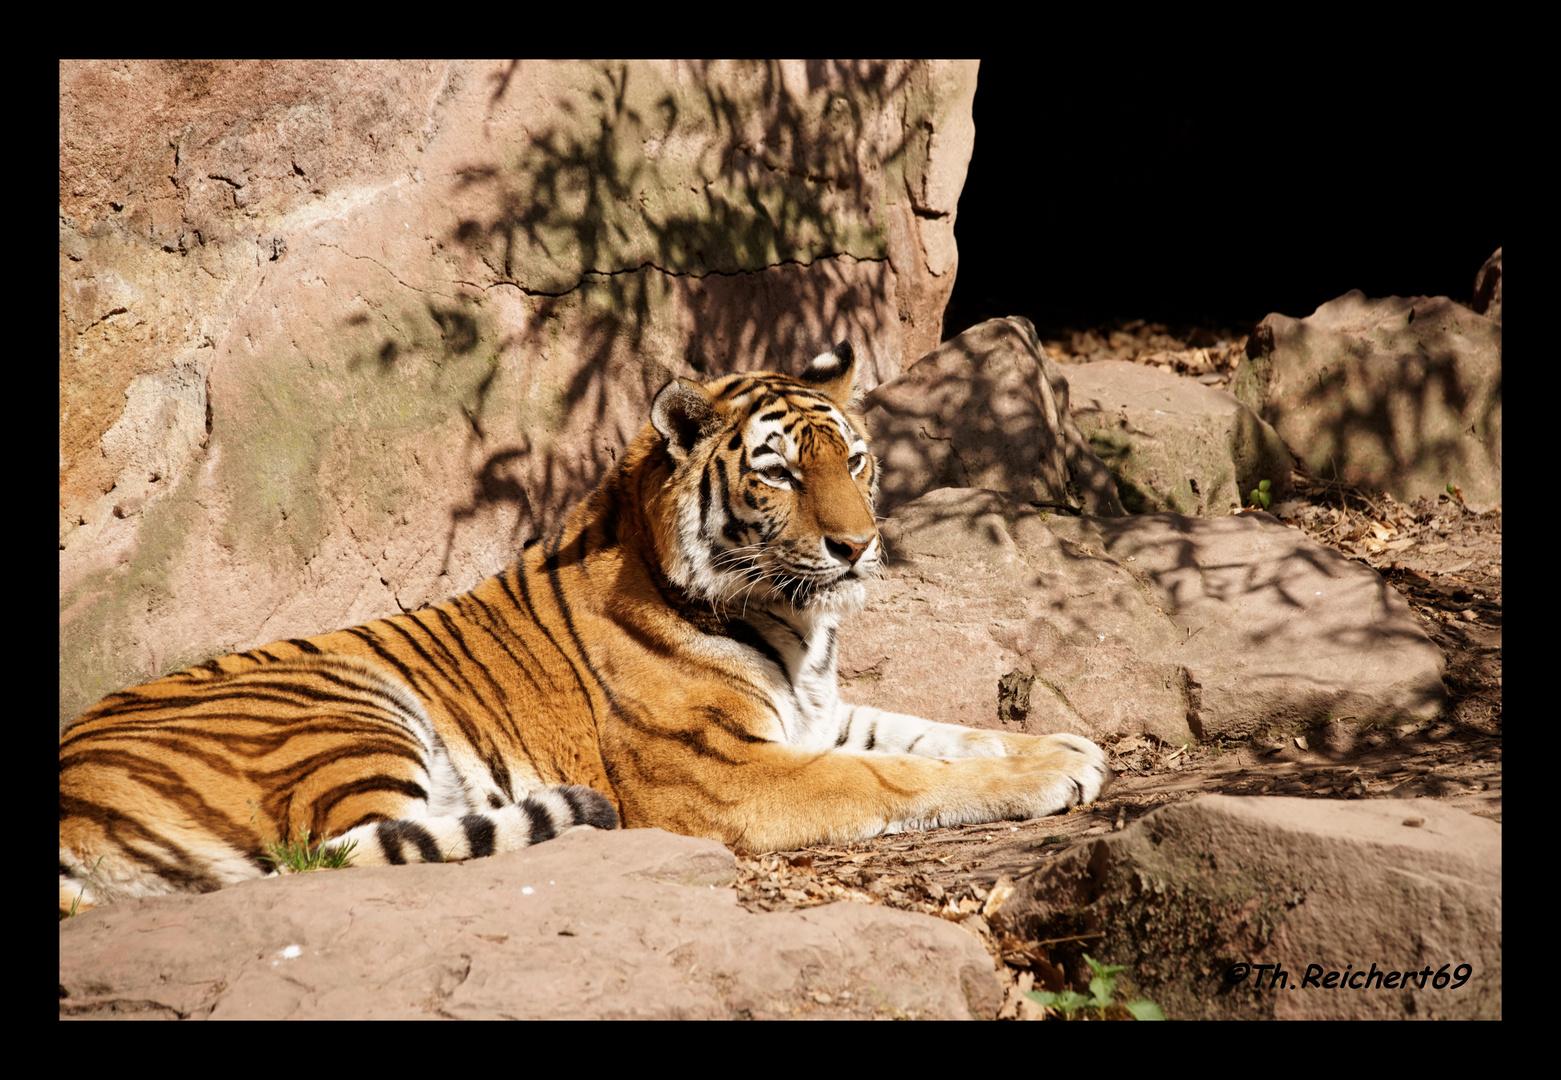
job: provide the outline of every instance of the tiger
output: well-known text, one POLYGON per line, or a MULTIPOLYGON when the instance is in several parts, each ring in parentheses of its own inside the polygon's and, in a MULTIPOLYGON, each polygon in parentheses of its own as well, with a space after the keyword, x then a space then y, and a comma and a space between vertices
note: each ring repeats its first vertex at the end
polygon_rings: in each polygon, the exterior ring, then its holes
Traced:
POLYGON ((1076 734, 1029 735, 969 728, 840 701, 836 674, 839 625, 866 602, 866 583, 883 572, 886 556, 873 508, 880 475, 859 413, 856 354, 847 340, 816 356, 798 376, 740 372, 704 382, 674 377, 653 399, 648 423, 594 490, 555 529, 527 542, 509 567, 451 601, 351 628, 227 655, 105 698, 63 730, 60 742, 61 911, 177 891, 209 891, 276 872, 273 844, 301 840, 358 866, 458 860, 515 850, 577 828, 651 827, 718 840, 741 852, 769 852, 963 823, 1036 818, 1092 801, 1111 777, 1102 749, 1076 734))

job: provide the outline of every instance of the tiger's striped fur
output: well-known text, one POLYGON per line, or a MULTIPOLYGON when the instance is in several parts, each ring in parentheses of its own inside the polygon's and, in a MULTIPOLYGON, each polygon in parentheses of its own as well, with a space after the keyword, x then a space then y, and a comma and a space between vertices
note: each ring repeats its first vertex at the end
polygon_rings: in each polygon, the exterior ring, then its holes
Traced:
POLYGON ((113 899, 178 890, 204 891, 267 873, 266 842, 303 834, 354 844, 354 865, 465 858, 524 847, 575 825, 657 827, 768 851, 946 824, 1041 816, 1093 799, 1110 775, 1100 749, 1081 737, 990 733, 839 702, 835 687, 836 632, 842 617, 860 606, 884 556, 871 509, 878 471, 852 407, 855 362, 844 342, 793 379, 773 374, 735 374, 704 385, 676 379, 656 396, 650 421, 618 466, 551 536, 527 546, 516 563, 467 594, 432 608, 226 657, 108 697, 61 734, 61 911, 113 899))

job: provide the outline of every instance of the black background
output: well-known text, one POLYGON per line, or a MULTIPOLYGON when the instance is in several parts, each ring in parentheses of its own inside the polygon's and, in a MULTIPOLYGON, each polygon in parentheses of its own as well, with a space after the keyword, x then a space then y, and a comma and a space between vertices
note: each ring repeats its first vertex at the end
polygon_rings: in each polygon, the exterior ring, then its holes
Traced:
POLYGON ((1505 178, 1498 173, 1496 107, 1474 79, 1446 72, 1431 80, 1378 78, 1368 87, 1321 81, 1299 83, 1234 69, 1110 71, 1055 71, 1038 61, 982 60, 974 103, 976 143, 955 221, 960 264, 944 327, 946 338, 985 318, 1023 313, 1044 331, 1134 318, 1245 329, 1272 310, 1299 317, 1353 287, 1371 295, 1447 295, 1467 304, 1478 267, 1505 240, 1505 178))

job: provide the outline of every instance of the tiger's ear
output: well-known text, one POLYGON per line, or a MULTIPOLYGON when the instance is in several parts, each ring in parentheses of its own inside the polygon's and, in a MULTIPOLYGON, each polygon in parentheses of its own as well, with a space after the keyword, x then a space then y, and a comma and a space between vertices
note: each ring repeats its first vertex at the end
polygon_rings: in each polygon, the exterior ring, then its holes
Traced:
POLYGON ((848 408, 855 394, 856 363, 853 349, 849 341, 842 341, 830 350, 814 358, 801 373, 800 380, 820 391, 823 395, 843 408, 848 408))
POLYGON ((712 399, 701 385, 681 379, 675 379, 659 391, 653 402, 650 422, 666 442, 668 451, 675 464, 681 464, 701 439, 711 432, 718 424, 718 417, 712 399))

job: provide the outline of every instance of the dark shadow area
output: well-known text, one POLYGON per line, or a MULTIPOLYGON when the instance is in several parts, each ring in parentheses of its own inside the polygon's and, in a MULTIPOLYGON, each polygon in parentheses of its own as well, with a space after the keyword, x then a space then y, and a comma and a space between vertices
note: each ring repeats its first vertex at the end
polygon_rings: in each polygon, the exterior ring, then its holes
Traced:
POLYGON ((474 518, 486 507, 511 505, 517 510, 517 523, 510 542, 517 548, 524 542, 521 534, 526 524, 535 518, 531 503, 524 487, 508 469, 512 462, 525 457, 529 450, 522 442, 522 446, 496 452, 488 456, 472 488, 468 501, 451 512, 449 529, 445 538, 443 562, 440 573, 447 573, 458 527, 463 522, 474 518))
POLYGON ((946 338, 985 318, 1023 313, 1048 332, 1132 319, 1245 328, 1272 310, 1299 317, 1354 287, 1371 296, 1446 295, 1467 304, 1481 263, 1504 241, 1510 216, 1493 147, 1500 145, 1501 124, 1470 71, 1389 81, 1392 73, 1341 80, 1259 71, 1194 73, 1157 66, 1098 65, 1092 54, 1089 68, 1064 62, 1038 72, 1030 61, 982 60, 974 106, 976 145, 958 210, 959 275, 944 325, 946 338))
POLYGON ((426 306, 429 315, 440 328, 444 349, 454 355, 463 355, 472 351, 477 345, 479 333, 476 319, 470 314, 451 307, 442 307, 431 303, 426 306))

